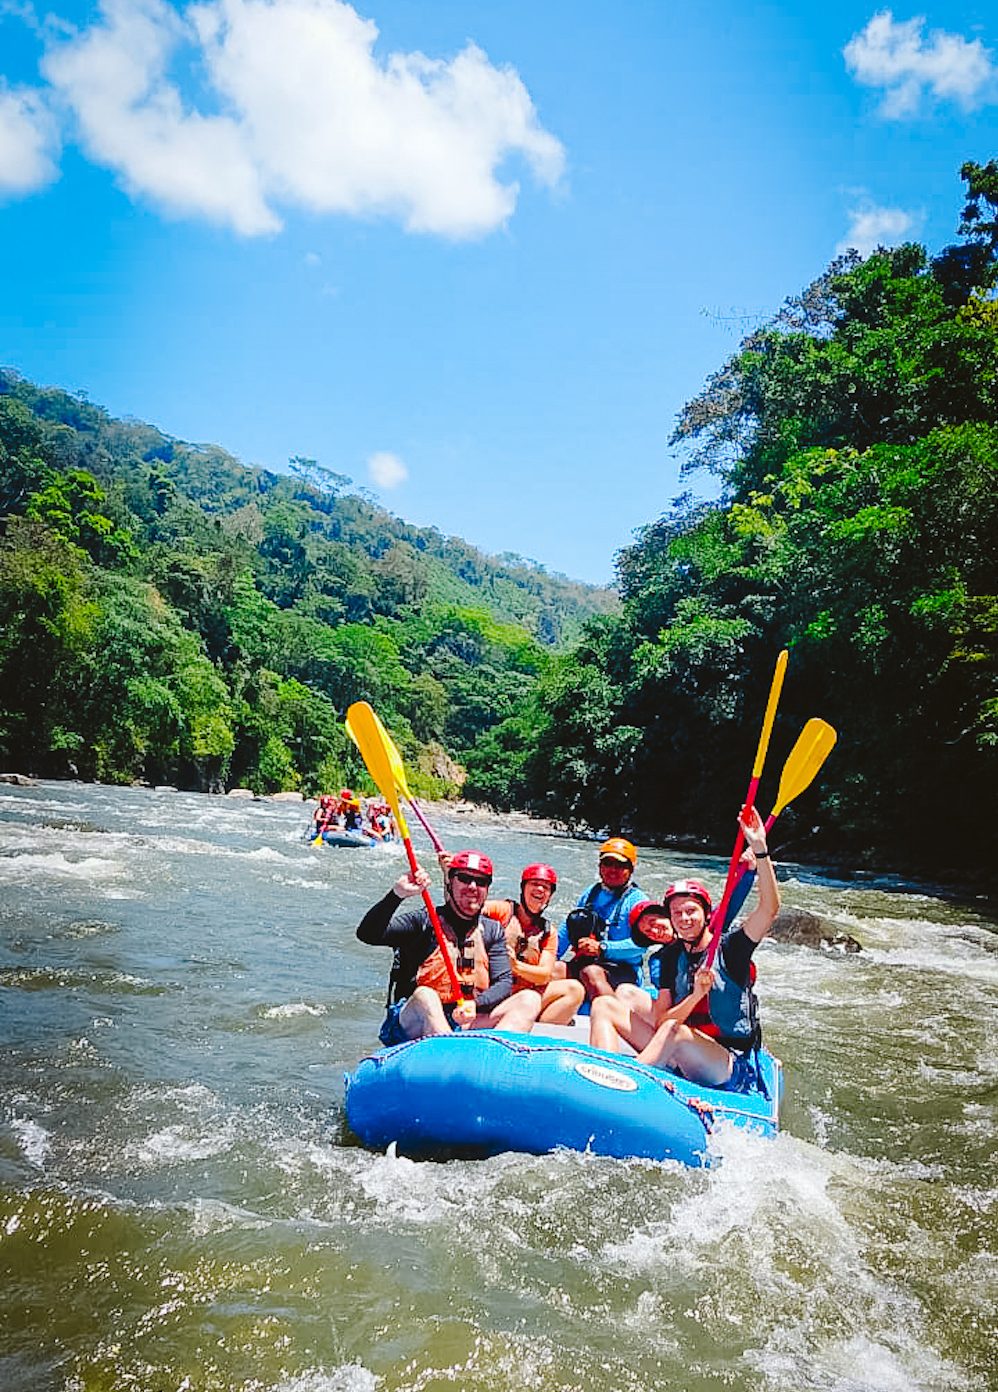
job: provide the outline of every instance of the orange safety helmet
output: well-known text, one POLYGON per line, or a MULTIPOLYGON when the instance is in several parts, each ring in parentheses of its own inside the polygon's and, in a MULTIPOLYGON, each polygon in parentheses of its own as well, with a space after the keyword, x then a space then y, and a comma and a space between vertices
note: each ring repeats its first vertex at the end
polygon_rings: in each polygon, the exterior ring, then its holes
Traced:
POLYGON ((628 862, 632 868, 636 867, 638 856, 635 846, 627 839, 620 837, 611 837, 600 846, 599 855, 600 859, 608 857, 628 862))

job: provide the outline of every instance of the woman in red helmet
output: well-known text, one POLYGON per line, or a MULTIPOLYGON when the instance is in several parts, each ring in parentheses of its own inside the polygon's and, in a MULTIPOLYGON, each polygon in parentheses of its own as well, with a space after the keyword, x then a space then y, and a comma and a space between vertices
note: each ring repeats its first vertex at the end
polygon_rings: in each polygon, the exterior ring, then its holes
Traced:
POLYGON ((557 887, 557 874, 549 864, 537 863, 525 867, 521 874, 519 902, 511 899, 487 900, 483 913, 497 921, 504 927, 513 975, 513 994, 526 990, 541 992, 540 1023, 569 1024, 584 1000, 585 990, 579 981, 552 978, 557 959, 557 931, 544 915, 557 887))
POLYGON ((480 851, 461 851, 449 858, 445 876, 445 899, 436 910, 461 991, 457 998, 425 905, 397 912, 404 900, 421 894, 431 883, 428 873, 419 867, 415 875, 405 872, 385 897, 367 912, 357 929, 357 937, 367 944, 393 947, 395 955, 389 986, 388 1012, 379 1036, 386 1045, 460 1029, 500 1027, 510 1031, 529 1032, 540 1010, 540 995, 531 989, 512 995, 512 975, 503 927, 482 915, 494 871, 490 858, 480 851))
MULTIPOLYGON (((647 994, 632 987, 593 1003, 589 1041, 596 1047, 617 1051, 622 1037, 638 1051, 639 1061, 678 1072, 693 1082, 745 1091, 755 1084, 756 1071, 751 1057, 759 1042, 753 953, 770 929, 781 903, 761 818, 753 807, 739 821, 757 870, 759 903, 743 924, 724 932, 712 969, 706 966, 713 904, 708 889, 698 880, 676 881, 665 893, 673 941, 666 941, 656 954, 660 989, 654 1003, 647 994)), ((653 937, 652 917, 642 917, 638 931, 647 939, 653 937)))

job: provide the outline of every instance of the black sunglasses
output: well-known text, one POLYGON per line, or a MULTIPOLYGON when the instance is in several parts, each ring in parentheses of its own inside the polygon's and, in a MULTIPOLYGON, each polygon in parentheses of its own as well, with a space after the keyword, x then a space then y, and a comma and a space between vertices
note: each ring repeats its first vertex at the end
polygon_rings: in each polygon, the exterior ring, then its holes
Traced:
POLYGON ((491 884, 491 878, 477 875, 458 870, 451 873, 453 878, 463 885, 467 886, 474 885, 479 887, 488 888, 491 884))

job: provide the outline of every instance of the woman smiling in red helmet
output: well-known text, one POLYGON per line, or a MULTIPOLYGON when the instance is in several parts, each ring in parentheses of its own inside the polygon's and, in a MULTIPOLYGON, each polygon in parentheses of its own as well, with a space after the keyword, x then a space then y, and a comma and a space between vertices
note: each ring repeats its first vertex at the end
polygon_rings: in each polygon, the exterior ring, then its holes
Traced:
POLYGON ((549 864, 537 863, 525 867, 521 874, 519 902, 511 899, 487 900, 483 913, 504 926, 513 975, 513 993, 531 989, 541 993, 540 1023, 570 1024, 585 998, 584 988, 577 980, 552 979, 557 959, 557 931, 544 915, 557 887, 557 874, 549 864))

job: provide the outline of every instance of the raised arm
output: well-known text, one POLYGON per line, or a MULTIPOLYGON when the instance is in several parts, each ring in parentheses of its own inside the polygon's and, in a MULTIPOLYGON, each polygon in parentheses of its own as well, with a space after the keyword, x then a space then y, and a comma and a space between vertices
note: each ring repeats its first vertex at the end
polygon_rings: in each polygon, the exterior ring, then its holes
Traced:
POLYGON ((776 917, 781 903, 779 889, 767 844, 765 828, 757 810, 753 807, 739 820, 746 842, 754 856, 759 896, 758 904, 742 925, 746 936, 756 943, 761 942, 768 933, 776 917))
POLYGON ((421 894, 431 883, 429 875, 418 867, 415 876, 408 873, 403 874, 388 893, 367 911, 357 928, 356 935, 359 940, 369 945, 390 945, 388 930, 393 916, 403 900, 421 894))

